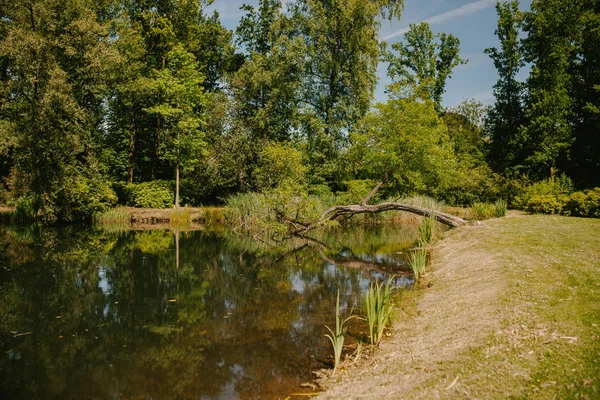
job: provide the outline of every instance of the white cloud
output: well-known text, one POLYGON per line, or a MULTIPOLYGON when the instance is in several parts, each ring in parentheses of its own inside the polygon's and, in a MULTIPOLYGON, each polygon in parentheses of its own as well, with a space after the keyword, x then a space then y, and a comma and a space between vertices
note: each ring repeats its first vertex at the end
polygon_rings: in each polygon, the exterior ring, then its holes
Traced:
MULTIPOLYGON (((471 14, 475 13, 496 4, 496 0, 479 0, 449 11, 430 17, 422 21, 432 25, 444 22, 471 14)), ((387 40, 405 33, 409 31, 409 27, 404 27, 384 37, 383 39, 387 40)))

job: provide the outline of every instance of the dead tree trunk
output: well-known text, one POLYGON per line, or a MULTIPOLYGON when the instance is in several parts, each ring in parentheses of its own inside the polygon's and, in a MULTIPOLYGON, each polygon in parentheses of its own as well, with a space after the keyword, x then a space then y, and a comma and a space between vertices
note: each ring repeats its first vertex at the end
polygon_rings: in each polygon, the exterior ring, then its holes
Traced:
POLYGON ((380 182, 362 201, 360 205, 340 205, 332 207, 322 213, 319 219, 315 222, 308 225, 286 219, 286 221, 291 227, 291 234, 299 235, 303 235, 309 231, 325 224, 326 222, 335 220, 341 217, 348 218, 358 214, 375 214, 387 211, 402 211, 411 213, 426 217, 432 216, 439 222, 452 228, 458 227, 467 223, 464 219, 447 213, 408 204, 393 202, 386 202, 375 205, 367 205, 368 202, 381 187, 384 182, 380 182))

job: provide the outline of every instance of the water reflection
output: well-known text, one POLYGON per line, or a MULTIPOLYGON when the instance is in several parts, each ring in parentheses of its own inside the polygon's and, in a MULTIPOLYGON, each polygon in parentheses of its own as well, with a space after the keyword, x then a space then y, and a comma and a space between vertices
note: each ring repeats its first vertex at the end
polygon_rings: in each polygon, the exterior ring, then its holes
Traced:
POLYGON ((314 242, 295 240, 279 246, 262 245, 228 231, 172 231, 116 232, 70 227, 59 229, 29 227, 0 230, 0 399, 99 399, 130 398, 174 399, 285 398, 292 392, 301 391, 300 384, 312 380, 311 371, 322 367, 330 352, 328 340, 323 336, 325 323, 332 325, 336 291, 341 290, 343 309, 358 308, 361 294, 372 279, 384 279, 389 272, 404 269, 403 252, 410 243, 412 235, 394 230, 345 232, 327 231, 314 242))

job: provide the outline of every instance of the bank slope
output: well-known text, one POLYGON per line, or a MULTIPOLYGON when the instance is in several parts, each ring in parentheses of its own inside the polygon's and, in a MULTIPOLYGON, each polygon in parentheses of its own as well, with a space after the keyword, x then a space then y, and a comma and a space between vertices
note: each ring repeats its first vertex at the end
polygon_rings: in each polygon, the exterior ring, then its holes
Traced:
POLYGON ((328 389, 320 398, 343 399, 421 398, 426 399, 449 398, 537 398, 541 399, 600 398, 600 220, 512 214, 505 218, 486 221, 483 225, 463 227, 452 231, 436 246, 428 287, 409 295, 403 316, 395 323, 392 334, 371 359, 344 373, 338 373, 328 383, 328 389))

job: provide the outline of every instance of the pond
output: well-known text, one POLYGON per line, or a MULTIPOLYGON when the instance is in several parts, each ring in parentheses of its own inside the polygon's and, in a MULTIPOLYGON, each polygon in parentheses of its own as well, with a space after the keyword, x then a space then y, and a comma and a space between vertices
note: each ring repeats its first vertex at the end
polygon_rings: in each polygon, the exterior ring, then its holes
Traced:
POLYGON ((324 325, 334 326, 335 294, 340 291, 342 311, 359 308, 362 295, 373 279, 382 280, 399 271, 396 284, 407 285, 412 282, 407 271, 405 254, 415 235, 397 228, 378 228, 322 232, 312 241, 294 240, 283 243, 265 243, 224 229, 189 231, 160 230, 138 231, 75 227, 49 228, 33 227, 0 229, 0 399, 240 399, 285 398, 294 393, 312 391, 303 384, 313 381, 312 371, 330 366, 332 353, 324 325))

